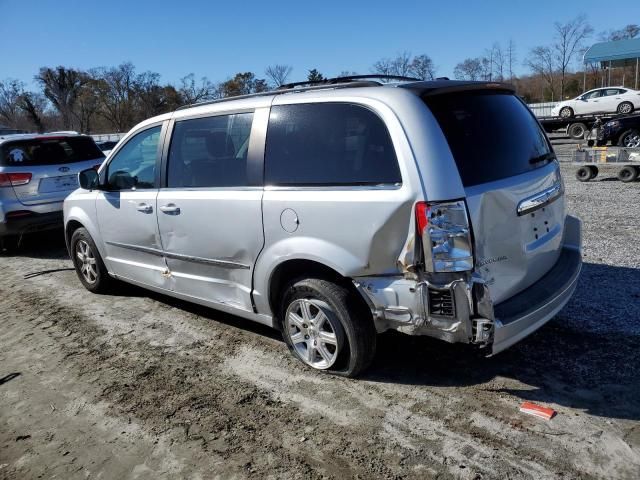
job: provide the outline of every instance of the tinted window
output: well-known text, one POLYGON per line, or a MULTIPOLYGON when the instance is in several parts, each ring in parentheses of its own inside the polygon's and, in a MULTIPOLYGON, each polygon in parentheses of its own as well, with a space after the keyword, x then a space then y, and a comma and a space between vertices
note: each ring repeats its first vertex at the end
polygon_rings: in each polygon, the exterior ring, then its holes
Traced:
POLYGON ((77 137, 47 137, 9 142, 2 145, 0 156, 0 165, 7 166, 38 166, 63 164, 96 159, 100 160, 104 158, 104 154, 96 145, 92 138, 79 136, 77 137))
POLYGON ((582 98, 585 100, 595 99, 600 97, 602 93, 602 91, 600 90, 595 90, 584 95, 582 98))
POLYGON ((109 188, 118 190, 152 188, 156 188, 156 165, 161 127, 157 126, 140 132, 127 141, 117 152, 109 163, 107 170, 107 181, 109 188))
POLYGON ((171 143, 168 162, 168 187, 231 187, 248 185, 247 166, 247 157, 253 113, 243 113, 241 114, 225 115, 181 121, 176 123, 171 143))
POLYGON ((370 110, 360 106, 345 104, 297 104, 272 107, 267 134, 265 161, 265 183, 272 185, 368 185, 401 183, 401 177, 394 149, 388 132, 382 120, 370 110))
POLYGON ((471 93, 437 95, 425 97, 425 101, 437 119, 447 140, 455 159, 464 185, 469 186, 488 182, 524 173, 549 162, 550 148, 544 133, 533 116, 526 107, 516 96, 509 94, 469 92, 471 93))
POLYGON ((621 92, 620 91, 619 89, 606 89, 604 95, 602 96, 612 96, 617 95, 621 92))

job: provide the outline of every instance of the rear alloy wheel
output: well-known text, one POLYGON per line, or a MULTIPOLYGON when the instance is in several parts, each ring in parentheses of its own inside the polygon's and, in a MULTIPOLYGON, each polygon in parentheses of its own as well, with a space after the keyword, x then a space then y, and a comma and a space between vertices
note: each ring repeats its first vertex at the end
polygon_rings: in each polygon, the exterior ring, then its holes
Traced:
POLYGON ((94 293, 105 293, 111 290, 114 280, 109 274, 100 256, 96 246, 88 231, 84 228, 78 228, 73 234, 70 241, 72 258, 76 272, 80 280, 86 289, 94 293))
POLYGON ((586 182, 590 180, 592 178, 591 174, 592 175, 590 167, 580 167, 576 172, 575 177, 576 175, 576 179, 582 182, 586 182))
POLYGON ((279 315, 280 326, 285 342, 294 355, 305 364, 315 369, 349 377, 355 377, 368 367, 375 355, 376 341, 376 332, 370 312, 357 293, 341 285, 323 279, 309 278, 293 282, 284 292, 279 315))
POLYGON ((620 137, 618 144, 620 146, 630 148, 640 148, 640 131, 634 129, 630 129, 632 130, 625 131, 620 137))
POLYGON ((618 179, 621 181, 626 183, 635 181, 638 177, 638 171, 635 167, 631 166, 624 166, 618 173, 618 179))
POLYGON ((336 316, 327 303, 312 298, 310 299, 298 299, 290 304, 286 313, 286 321, 287 333, 295 351, 299 358, 312 367, 321 370, 327 369, 333 366, 338 358, 343 340, 342 328, 336 316))
POLYGON ((633 104, 630 102, 623 102, 619 104, 617 108, 617 112, 621 114, 629 114, 633 112, 634 108, 633 104))
POLYGON ((574 123, 569 126, 567 133, 573 139, 584 139, 584 136, 587 130, 587 126, 583 123, 574 123))
POLYGON ((569 118, 573 117, 574 113, 572 108, 570 107, 564 107, 560 110, 559 115, 562 118, 569 118))

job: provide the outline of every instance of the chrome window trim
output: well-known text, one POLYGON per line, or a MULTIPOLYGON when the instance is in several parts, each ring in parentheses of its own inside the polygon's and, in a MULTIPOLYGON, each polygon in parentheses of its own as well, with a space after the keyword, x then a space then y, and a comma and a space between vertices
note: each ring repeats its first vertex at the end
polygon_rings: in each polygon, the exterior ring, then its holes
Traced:
POLYGON ((328 185, 324 186, 320 185, 312 186, 305 186, 293 185, 289 186, 279 185, 266 185, 264 188, 265 191, 348 191, 353 190, 357 191, 378 190, 400 190, 404 186, 401 184, 373 184, 371 185, 328 185))

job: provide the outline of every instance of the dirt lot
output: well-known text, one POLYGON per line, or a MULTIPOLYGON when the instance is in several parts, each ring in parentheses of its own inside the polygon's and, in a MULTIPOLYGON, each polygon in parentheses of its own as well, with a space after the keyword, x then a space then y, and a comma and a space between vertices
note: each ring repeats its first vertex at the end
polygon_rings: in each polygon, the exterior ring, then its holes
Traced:
POLYGON ((462 347, 393 334, 383 334, 374 365, 363 379, 349 380, 314 373, 293 360, 277 333, 246 321, 126 286, 118 296, 95 296, 82 289, 58 235, 32 237, 17 257, 0 257, 0 479, 55 478, 152 479, 165 478, 483 478, 640 478, 640 242, 638 210, 640 182, 626 185, 608 179, 578 185, 569 166, 564 168, 570 209, 585 220, 584 270, 577 294, 559 315, 534 335, 493 359, 479 359, 462 347), (532 400, 556 408, 559 414, 549 423, 517 412, 523 400, 532 400))

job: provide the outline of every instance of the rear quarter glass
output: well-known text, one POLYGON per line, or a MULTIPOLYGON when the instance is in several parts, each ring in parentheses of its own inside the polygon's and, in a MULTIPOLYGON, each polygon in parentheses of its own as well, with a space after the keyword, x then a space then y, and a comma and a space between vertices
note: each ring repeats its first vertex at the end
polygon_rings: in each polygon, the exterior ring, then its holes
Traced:
POLYGON ((486 183, 528 172, 547 164, 552 159, 552 150, 544 132, 535 118, 519 98, 512 94, 491 92, 469 92, 434 95, 423 99, 436 118, 446 138, 455 160, 463 183, 465 187, 486 183))
POLYGON ((104 158, 104 154, 90 137, 48 137, 27 139, 8 142, 0 146, 0 166, 11 167, 27 167, 64 164, 104 158))

